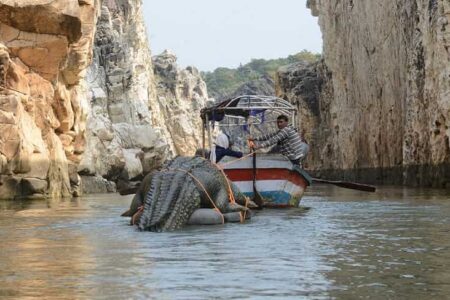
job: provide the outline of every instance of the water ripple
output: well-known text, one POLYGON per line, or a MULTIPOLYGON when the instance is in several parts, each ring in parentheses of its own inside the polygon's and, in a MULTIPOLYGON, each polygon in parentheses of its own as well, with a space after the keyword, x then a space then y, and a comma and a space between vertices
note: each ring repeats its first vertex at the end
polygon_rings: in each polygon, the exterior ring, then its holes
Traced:
POLYGON ((445 298, 450 292, 450 243, 448 236, 450 229, 450 206, 447 195, 441 192, 398 188, 383 188, 376 195, 320 186, 308 192, 299 209, 287 210, 265 210, 259 213, 248 223, 206 227, 190 227, 179 232, 157 234, 138 231, 127 225, 127 220, 119 217, 129 204, 130 198, 113 195, 102 195, 79 200, 47 203, 39 202, 5 202, 0 205, 0 279, 0 298, 91 299, 258 299, 403 298, 445 298))

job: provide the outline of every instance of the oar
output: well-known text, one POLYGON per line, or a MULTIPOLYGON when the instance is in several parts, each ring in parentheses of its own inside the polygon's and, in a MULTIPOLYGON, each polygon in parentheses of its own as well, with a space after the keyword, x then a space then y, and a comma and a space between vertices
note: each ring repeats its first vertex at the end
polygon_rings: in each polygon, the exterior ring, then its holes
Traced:
POLYGON ((251 150, 253 153, 253 199, 252 199, 255 204, 257 204, 259 209, 262 209, 264 202, 263 198, 256 188, 256 153, 254 149, 252 147, 251 150))
POLYGON ((358 183, 342 181, 336 181, 313 178, 313 182, 323 183, 327 184, 331 184, 344 188, 359 190, 362 191, 373 192, 377 191, 375 186, 358 183))

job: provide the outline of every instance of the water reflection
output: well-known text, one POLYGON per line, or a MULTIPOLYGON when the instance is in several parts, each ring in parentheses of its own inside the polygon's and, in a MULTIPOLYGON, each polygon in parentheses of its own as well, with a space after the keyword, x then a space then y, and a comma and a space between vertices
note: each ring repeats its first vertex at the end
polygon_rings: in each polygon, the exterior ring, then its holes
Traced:
POLYGON ((130 203, 130 197, 107 195, 54 202, 0 202, 0 279, 0 298, 49 299, 121 299, 125 298, 158 299, 221 299, 270 298, 297 299, 302 297, 315 299, 344 298, 445 298, 450 292, 450 238, 450 203, 446 191, 426 190, 388 187, 371 194, 325 186, 316 186, 307 193, 301 208, 290 210, 263 210, 248 224, 205 227, 192 227, 179 232, 158 234, 138 232, 127 225, 127 220, 118 217, 130 203))

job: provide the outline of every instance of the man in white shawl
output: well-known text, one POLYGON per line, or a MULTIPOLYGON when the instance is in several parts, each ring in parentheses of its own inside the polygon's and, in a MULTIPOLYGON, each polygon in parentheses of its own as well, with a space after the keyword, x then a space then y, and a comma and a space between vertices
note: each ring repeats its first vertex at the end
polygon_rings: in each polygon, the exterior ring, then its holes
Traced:
POLYGON ((211 150, 210 160, 214 163, 218 163, 224 156, 230 156, 240 158, 243 156, 242 152, 237 151, 233 151, 230 146, 229 138, 228 137, 224 132, 220 131, 217 137, 211 150))

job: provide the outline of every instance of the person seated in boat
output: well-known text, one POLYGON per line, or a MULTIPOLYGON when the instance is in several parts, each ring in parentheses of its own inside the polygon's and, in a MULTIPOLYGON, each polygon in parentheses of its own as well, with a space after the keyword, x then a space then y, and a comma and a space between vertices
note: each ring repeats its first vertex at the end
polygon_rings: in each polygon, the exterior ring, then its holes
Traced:
POLYGON ((289 125, 289 118, 285 115, 279 115, 277 118, 277 126, 279 130, 275 132, 256 137, 250 137, 249 140, 252 144, 254 149, 266 148, 274 145, 278 145, 278 151, 285 156, 295 165, 301 166, 301 164, 309 150, 309 146, 302 138, 298 132, 293 126, 289 125))
POLYGON ((211 150, 210 159, 213 163, 218 163, 225 156, 229 156, 239 158, 243 157, 243 153, 239 151, 235 151, 231 149, 232 144, 231 143, 229 137, 224 132, 220 131, 217 137, 211 150))

